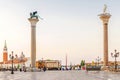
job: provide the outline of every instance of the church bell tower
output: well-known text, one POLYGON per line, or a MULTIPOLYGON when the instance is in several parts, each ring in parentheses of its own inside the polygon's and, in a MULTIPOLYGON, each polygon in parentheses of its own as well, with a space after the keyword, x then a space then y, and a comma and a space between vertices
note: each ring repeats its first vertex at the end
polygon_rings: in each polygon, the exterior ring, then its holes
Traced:
POLYGON ((4 62, 8 61, 8 55, 7 48, 6 39, 5 41, 3 51, 3 62, 4 62))

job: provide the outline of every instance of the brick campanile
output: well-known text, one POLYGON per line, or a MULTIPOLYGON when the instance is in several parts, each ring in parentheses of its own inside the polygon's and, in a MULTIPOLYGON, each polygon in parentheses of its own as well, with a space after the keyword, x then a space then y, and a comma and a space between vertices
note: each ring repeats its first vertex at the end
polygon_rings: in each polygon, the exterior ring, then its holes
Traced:
POLYGON ((103 54, 104 66, 108 66, 108 23, 111 16, 108 12, 107 14, 106 11, 107 6, 105 4, 104 6, 103 13, 99 15, 101 20, 102 20, 103 24, 103 43, 104 47, 103 45, 104 48, 103 51, 104 49, 103 54))
POLYGON ((6 39, 5 42, 3 50, 3 62, 4 62, 8 61, 8 55, 7 48, 6 39))

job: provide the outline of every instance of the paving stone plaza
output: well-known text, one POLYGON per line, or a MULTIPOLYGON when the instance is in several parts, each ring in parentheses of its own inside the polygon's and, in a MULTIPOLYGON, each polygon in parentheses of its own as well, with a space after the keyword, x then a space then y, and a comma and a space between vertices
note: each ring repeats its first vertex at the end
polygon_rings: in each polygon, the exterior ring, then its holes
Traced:
POLYGON ((108 72, 104 72, 102 71, 98 72, 94 72, 90 71, 92 72, 87 72, 83 70, 73 70, 69 71, 51 71, 41 72, 43 71, 39 72, 21 72, 17 71, 13 73, 15 74, 11 74, 11 72, 9 71, 4 72, 0 72, 0 80, 120 80, 120 73, 108 72))

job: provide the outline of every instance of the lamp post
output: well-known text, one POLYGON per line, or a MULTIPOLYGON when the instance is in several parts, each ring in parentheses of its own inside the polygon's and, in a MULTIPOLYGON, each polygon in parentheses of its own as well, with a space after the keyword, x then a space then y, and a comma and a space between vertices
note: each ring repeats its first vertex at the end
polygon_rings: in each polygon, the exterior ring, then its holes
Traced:
POLYGON ((102 59, 98 56, 96 59, 96 60, 99 67, 99 61, 102 59))
POLYGON ((117 68, 117 63, 116 58, 119 57, 119 51, 118 53, 116 49, 115 48, 115 53, 113 54, 112 52, 111 55, 114 59, 115 57, 115 65, 114 63, 115 67, 115 72, 117 68))
POLYGON ((13 69, 13 61, 14 57, 13 54, 13 50, 12 53, 11 51, 12 55, 10 53, 9 57, 12 61, 12 65, 11 74, 14 74, 13 69))

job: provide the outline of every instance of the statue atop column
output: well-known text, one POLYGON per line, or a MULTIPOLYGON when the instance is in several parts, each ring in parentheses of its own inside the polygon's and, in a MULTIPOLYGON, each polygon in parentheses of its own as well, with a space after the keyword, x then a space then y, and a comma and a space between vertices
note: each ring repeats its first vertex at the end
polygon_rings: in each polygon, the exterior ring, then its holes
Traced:
POLYGON ((42 18, 38 15, 37 16, 37 11, 33 11, 35 12, 30 12, 30 17, 31 19, 35 18, 36 19, 40 18, 42 20, 44 19, 42 18))
POLYGON ((103 13, 106 13, 107 6, 108 5, 104 4, 103 13))
POLYGON ((103 13, 102 13, 97 16, 111 16, 110 13, 107 12, 107 6, 108 5, 104 4, 103 13))
POLYGON ((37 11, 32 12, 30 13, 30 17, 31 19, 34 18, 38 19, 38 15, 36 15, 37 13, 37 11))

